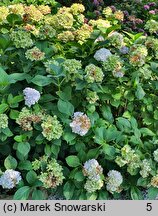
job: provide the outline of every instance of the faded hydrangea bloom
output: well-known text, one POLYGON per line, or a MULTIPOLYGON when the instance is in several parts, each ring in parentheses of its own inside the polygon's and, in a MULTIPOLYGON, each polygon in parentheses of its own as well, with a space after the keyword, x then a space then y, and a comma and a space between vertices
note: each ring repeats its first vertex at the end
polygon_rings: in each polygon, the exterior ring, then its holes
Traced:
POLYGON ((113 12, 111 8, 109 7, 105 7, 107 8, 104 8, 102 13, 106 16, 104 17, 108 17, 107 18, 111 16, 112 16, 113 12))
POLYGON ((19 114, 18 118, 16 119, 16 123, 20 125, 21 128, 25 131, 29 131, 33 130, 32 124, 35 123, 37 123, 41 122, 42 118, 42 113, 34 114, 36 113, 34 113, 30 110, 25 107, 24 107, 19 114))
POLYGON ((38 8, 39 11, 44 15, 50 14, 51 12, 51 8, 47 5, 39 5, 38 8))
POLYGON ((25 6, 25 13, 29 15, 29 18, 33 21, 38 22, 44 18, 44 16, 39 9, 38 9, 33 5, 29 5, 31 6, 25 6))
POLYGON ((72 127, 72 132, 76 133, 82 136, 84 136, 89 130, 91 125, 90 120, 87 116, 87 115, 81 112, 75 112, 73 117, 73 121, 70 124, 71 129, 72 127))
POLYGON ((32 41, 30 32, 23 30, 24 29, 20 29, 16 31, 12 31, 10 36, 11 38, 11 39, 16 47, 17 48, 27 48, 32 46, 33 45, 33 41, 32 41))
POLYGON ((155 20, 151 19, 150 21, 149 19, 145 25, 145 29, 150 30, 148 31, 152 34, 158 32, 158 22, 155 20))
POLYGON ((124 19, 124 13, 122 11, 118 10, 114 12, 114 17, 118 20, 123 21, 124 19))
POLYGON ((101 166, 99 165, 98 161, 94 159, 91 159, 89 160, 84 163, 83 170, 84 175, 88 177, 88 178, 96 181, 100 179, 100 175, 102 174, 103 170, 101 166))
POLYGON ((24 5, 20 3, 21 4, 17 4, 9 5, 8 7, 10 12, 16 14, 18 14, 22 16, 25 14, 24 7, 24 5))
POLYGON ((4 129, 8 127, 8 116, 5 114, 0 114, 0 129, 4 129))
POLYGON ((99 19, 95 20, 90 20, 89 23, 91 25, 94 27, 97 27, 98 29, 101 28, 107 28, 111 27, 110 21, 102 19, 99 19))
POLYGON ((44 116, 43 121, 41 125, 42 129, 43 129, 42 133, 45 138, 50 141, 53 139, 59 139, 62 135, 63 131, 62 126, 58 120, 57 121, 57 116, 53 116, 53 117, 49 115, 45 115, 47 116, 44 116))
POLYGON ((148 177, 151 171, 152 171, 151 166, 151 164, 149 160, 145 159, 144 159, 141 164, 140 166, 141 168, 140 173, 143 178, 144 178, 148 177))
POLYGON ((26 106, 31 107, 31 105, 34 105, 37 101, 38 103, 39 98, 40 100, 40 95, 39 91, 36 90, 32 88, 27 87, 27 89, 26 87, 23 91, 25 100, 25 105, 28 105, 26 106))
POLYGON ((103 186, 103 180, 100 179, 95 181, 96 180, 92 180, 88 179, 87 180, 84 186, 85 190, 89 193, 93 193, 94 192, 101 189, 103 186))
POLYGON ((88 64, 90 65, 86 66, 85 70, 86 76, 85 74, 85 78, 88 83, 101 82, 102 82, 104 75, 102 69, 98 67, 93 64, 88 64))
POLYGON ((41 157, 32 162, 33 169, 36 171, 41 171, 40 174, 41 175, 38 175, 39 180, 42 182, 44 187, 47 188, 55 188, 59 185, 63 183, 64 176, 63 175, 63 169, 61 165, 60 166, 56 160, 57 159, 52 158, 52 159, 45 155, 41 157))
POLYGON ((150 185, 151 183, 151 186, 158 188, 158 173, 157 175, 152 177, 151 181, 150 185))
POLYGON ((155 161, 158 162, 158 149, 156 150, 155 150, 153 154, 154 158, 155 161))
POLYGON ((75 37, 73 33, 74 32, 69 31, 65 31, 63 32, 59 34, 58 33, 58 37, 57 35, 58 39, 65 43, 69 42, 70 41, 74 41, 75 37))
POLYGON ((0 185, 5 189, 11 189, 15 187, 21 180, 22 179, 21 176, 20 172, 12 170, 13 169, 9 169, 7 170, 6 170, 0 178, 0 185))
POLYGON ((8 8, 4 6, 0 6, 0 24, 4 22, 9 14, 9 12, 8 8))
POLYGON ((77 43, 83 44, 89 37, 90 39, 90 36, 93 31, 93 27, 87 24, 83 24, 80 29, 76 30, 75 32, 76 40, 79 42, 77 43))
POLYGON ((94 56, 94 58, 98 61, 102 61, 103 62, 107 60, 109 56, 111 56, 112 55, 110 51, 109 50, 105 48, 100 48, 102 49, 97 50, 94 56))
POLYGON ((32 47, 34 48, 27 50, 25 54, 26 58, 31 60, 32 61, 39 61, 44 59, 45 57, 45 53, 44 52, 40 52, 42 51, 36 47, 32 47))
POLYGON ((121 48, 123 46, 124 42, 124 40, 123 35, 117 32, 113 32, 108 35, 109 42, 110 40, 111 45, 117 48, 121 48))
POLYGON ((70 12, 74 15, 79 15, 79 14, 84 12, 85 10, 85 9, 84 5, 76 3, 72 4, 72 6, 70 8, 70 12))
POLYGON ((120 185, 121 185, 123 181, 123 177, 122 177, 121 173, 115 170, 110 170, 112 171, 109 171, 107 175, 108 175, 107 179, 107 183, 106 188, 110 193, 119 192, 120 192, 120 185))
POLYGON ((43 40, 47 38, 54 38, 56 34, 56 30, 50 25, 47 24, 43 25, 42 25, 39 30, 39 32, 37 36, 39 38, 43 40))

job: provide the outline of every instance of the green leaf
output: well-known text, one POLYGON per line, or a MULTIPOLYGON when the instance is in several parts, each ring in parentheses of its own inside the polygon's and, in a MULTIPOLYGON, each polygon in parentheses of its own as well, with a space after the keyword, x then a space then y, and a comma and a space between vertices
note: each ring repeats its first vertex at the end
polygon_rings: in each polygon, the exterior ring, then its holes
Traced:
POLYGON ((30 144, 27 142, 21 142, 23 143, 18 143, 17 148, 18 151, 24 156, 25 156, 29 153, 30 149, 30 144))
POLYGON ((0 66, 0 87, 3 86, 4 87, 10 84, 9 80, 9 76, 0 66))
POLYGON ((20 187, 22 188, 18 189, 14 195, 13 199, 16 200, 27 200, 31 191, 31 188, 28 186, 23 186, 25 187, 20 187))
POLYGON ((155 110, 154 113, 154 119, 157 120, 158 120, 158 110, 155 110))
POLYGON ((143 197, 141 191, 136 187, 132 187, 130 192, 132 200, 143 200, 143 197))
POLYGON ((7 16, 7 20, 10 24, 14 25, 15 24, 21 24, 22 22, 23 21, 21 16, 17 14, 12 14, 14 13, 10 14, 7 16))
POLYGON ((100 191, 99 190, 99 195, 98 200, 108 200, 109 196, 109 195, 107 191, 102 191, 104 190, 100 191))
POLYGON ((97 198, 97 193, 86 193, 87 199, 88 200, 96 200, 97 198))
POLYGON ((9 116, 11 119, 16 120, 17 119, 19 115, 19 111, 11 109, 9 116))
POLYGON ((40 190, 35 189, 32 194, 32 199, 35 200, 46 200, 46 196, 44 192, 40 190))
POLYGON ((76 167, 80 165, 80 161, 78 157, 73 155, 69 156, 66 158, 66 160, 67 164, 71 167, 76 167))
POLYGON ((47 144, 46 145, 44 149, 45 154, 49 156, 51 155, 51 146, 47 144))
POLYGON ((22 161, 20 161, 18 165, 18 169, 23 170, 31 170, 32 168, 32 163, 30 161, 26 160, 22 161))
POLYGON ((103 105, 101 109, 102 113, 102 114, 105 119, 106 120, 111 123, 113 123, 114 120, 110 107, 106 105, 103 105))
POLYGON ((141 128, 140 131, 142 135, 143 133, 143 136, 154 136, 156 134, 154 133, 149 129, 147 128, 141 128))
POLYGON ((32 170, 28 172, 26 176, 26 179, 29 184, 33 185, 34 183, 37 179, 37 174, 32 170))
POLYGON ((72 143, 70 142, 76 138, 76 134, 71 132, 72 131, 68 131, 63 134, 63 139, 67 141, 67 143, 72 143))
POLYGON ((0 114, 4 113, 8 108, 8 104, 4 103, 0 105, 0 114))
POLYGON ((0 35, 0 49, 4 49, 3 50, 7 49, 7 47, 8 47, 10 43, 10 39, 9 39, 8 35, 4 34, 6 35, 0 35))
POLYGON ((62 113, 67 114, 69 116, 73 115, 74 111, 74 107, 69 101, 65 101, 60 99, 59 100, 57 104, 58 110, 62 113))
POLYGON ((73 182, 66 182, 63 188, 63 193, 66 199, 69 200, 73 197, 75 186, 71 183, 73 182))
POLYGON ((16 159, 10 155, 4 160, 4 165, 6 169, 11 169, 15 170, 17 166, 17 164, 18 164, 16 159))
POLYGON ((84 176, 82 171, 78 171, 77 173, 76 171, 74 178, 78 181, 83 181, 85 178, 85 176, 84 176))
POLYGON ((111 146, 107 144, 104 144, 103 146, 103 150, 104 154, 105 154, 113 158, 114 157, 116 152, 115 147, 111 146))
POLYGON ((32 80, 32 83, 36 84, 38 86, 42 86, 40 87, 45 86, 46 86, 50 84, 51 82, 52 84, 52 78, 45 76, 40 75, 36 75, 32 80))
POLYGON ((157 198, 158 192, 158 188, 153 187, 151 186, 148 190, 148 199, 151 200, 155 200, 156 196, 157 198))
POLYGON ((95 158, 97 158, 100 152, 100 149, 98 148, 93 148, 95 149, 90 149, 87 154, 87 160, 95 158))
POLYGON ((137 89, 135 93, 136 97, 140 100, 144 98, 145 94, 144 90, 143 89, 139 84, 137 87, 137 89))

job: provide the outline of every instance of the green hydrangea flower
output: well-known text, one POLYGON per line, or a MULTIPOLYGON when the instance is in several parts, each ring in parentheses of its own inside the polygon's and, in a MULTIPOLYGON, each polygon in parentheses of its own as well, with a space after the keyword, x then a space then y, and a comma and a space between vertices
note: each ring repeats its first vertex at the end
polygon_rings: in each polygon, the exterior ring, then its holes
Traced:
POLYGON ((86 96, 87 101, 91 104, 94 104, 99 98, 96 92, 95 92, 88 90, 87 91, 87 98, 86 96))
POLYGON ((144 159, 140 165, 141 168, 140 173, 143 178, 144 178, 148 177, 151 171, 152 171, 151 166, 151 164, 149 160, 145 159, 144 159))
POLYGON ((156 150, 155 150, 153 154, 154 158, 155 161, 158 162, 158 149, 156 150))
POLYGON ((50 25, 46 24, 42 26, 41 26, 39 30, 39 32, 37 36, 39 38, 43 40, 47 38, 54 38, 56 35, 56 30, 50 25))
POLYGON ((32 46, 33 44, 33 40, 31 38, 31 34, 28 32, 24 30, 20 29, 19 28, 16 32, 16 30, 12 31, 10 36, 11 38, 11 39, 16 47, 17 48, 27 48, 32 46))
POLYGON ((87 67, 86 65, 85 72, 86 73, 85 78, 88 83, 100 82, 104 81, 103 80, 104 75, 102 69, 93 64, 89 64, 87 67))
POLYGON ((67 81, 72 80, 70 81, 74 81, 77 77, 78 78, 82 79, 82 75, 79 72, 79 71, 82 67, 81 61, 79 61, 75 59, 67 59, 60 65, 63 67, 66 77, 67 81))
POLYGON ((158 30, 158 22, 156 20, 150 19, 152 20, 148 20, 145 25, 145 29, 150 30, 148 31, 152 34, 157 32, 158 30))
POLYGON ((8 127, 8 116, 5 114, 0 114, 0 129, 4 129, 8 127))
POLYGON ((84 12, 85 10, 85 9, 84 5, 76 3, 72 4, 72 6, 70 8, 70 12, 74 15, 79 15, 79 14, 84 12))
POLYGON ((90 36, 93 31, 93 27, 87 24, 83 24, 80 29, 79 29, 75 31, 76 39, 78 42, 79 43, 82 45, 89 37, 90 39, 90 36))
POLYGON ((103 186, 103 181, 100 179, 96 181, 95 180, 87 179, 86 183, 85 183, 84 187, 87 192, 92 193, 96 191, 101 189, 103 186))
POLYGON ((0 24, 4 22, 9 14, 9 9, 8 8, 4 6, 0 6, 0 24))
POLYGON ((59 34, 58 35, 58 39, 65 43, 70 41, 74 41, 75 37, 73 33, 74 32, 69 31, 65 31, 59 34))
POLYGON ((63 175, 63 170, 62 166, 57 163, 56 159, 53 158, 51 159, 46 156, 42 156, 38 161, 37 159, 33 162, 32 163, 33 169, 37 171, 37 170, 41 170, 40 175, 38 175, 39 180, 43 183, 43 187, 48 188, 55 188, 61 184, 63 183, 64 176, 63 175))
POLYGON ((41 125, 42 129, 43 129, 42 133, 45 138, 50 141, 54 139, 59 139, 62 135, 63 131, 62 126, 57 119, 57 116, 53 116, 53 117, 49 115, 45 115, 47 116, 44 116, 43 121, 41 125))

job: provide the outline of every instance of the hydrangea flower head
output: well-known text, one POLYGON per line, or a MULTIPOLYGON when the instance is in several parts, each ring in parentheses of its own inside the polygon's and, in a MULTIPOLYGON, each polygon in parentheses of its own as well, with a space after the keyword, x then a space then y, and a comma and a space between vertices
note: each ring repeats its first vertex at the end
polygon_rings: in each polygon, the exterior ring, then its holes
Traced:
POLYGON ((110 51, 109 50, 105 48, 100 48, 102 49, 97 50, 94 56, 94 58, 98 61, 102 61, 102 62, 106 61, 108 57, 112 55, 110 51))
POLYGON ((22 179, 21 176, 20 172, 12 170, 13 169, 10 169, 6 170, 2 176, 0 178, 0 185, 5 189, 11 189, 15 187, 21 180, 22 179))
POLYGON ((70 128, 71 127, 73 132, 78 134, 82 136, 83 136, 87 133, 90 128, 91 125, 90 120, 87 116, 87 115, 81 112, 75 112, 74 115, 73 120, 70 124, 70 128))
POLYGON ((4 129, 8 127, 8 116, 5 114, 0 114, 0 129, 3 128, 4 129))
POLYGON ((113 193, 114 192, 118 192, 119 190, 119 188, 123 181, 123 177, 122 177, 121 173, 115 170, 110 170, 107 175, 108 175, 107 179, 107 183, 106 188, 109 192, 113 193))
POLYGON ((85 176, 89 176, 87 177, 94 180, 98 180, 100 179, 100 175, 101 175, 103 171, 102 167, 101 167, 96 159, 91 159, 87 161, 84 163, 83 170, 83 172, 85 176))
POLYGON ((31 107, 31 105, 34 105, 37 101, 38 103, 39 98, 40 100, 40 95, 39 91, 36 90, 32 88, 27 87, 27 88, 24 89, 23 92, 25 96, 24 95, 25 101, 25 105, 28 105, 26 106, 31 107))

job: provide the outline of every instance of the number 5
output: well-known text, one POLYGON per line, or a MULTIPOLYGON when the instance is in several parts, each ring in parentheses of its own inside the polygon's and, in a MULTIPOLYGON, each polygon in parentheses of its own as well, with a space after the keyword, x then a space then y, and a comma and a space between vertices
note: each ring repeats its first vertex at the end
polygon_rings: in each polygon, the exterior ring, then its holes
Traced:
POLYGON ((151 211, 152 209, 152 203, 147 203, 146 209, 147 211, 151 211))

